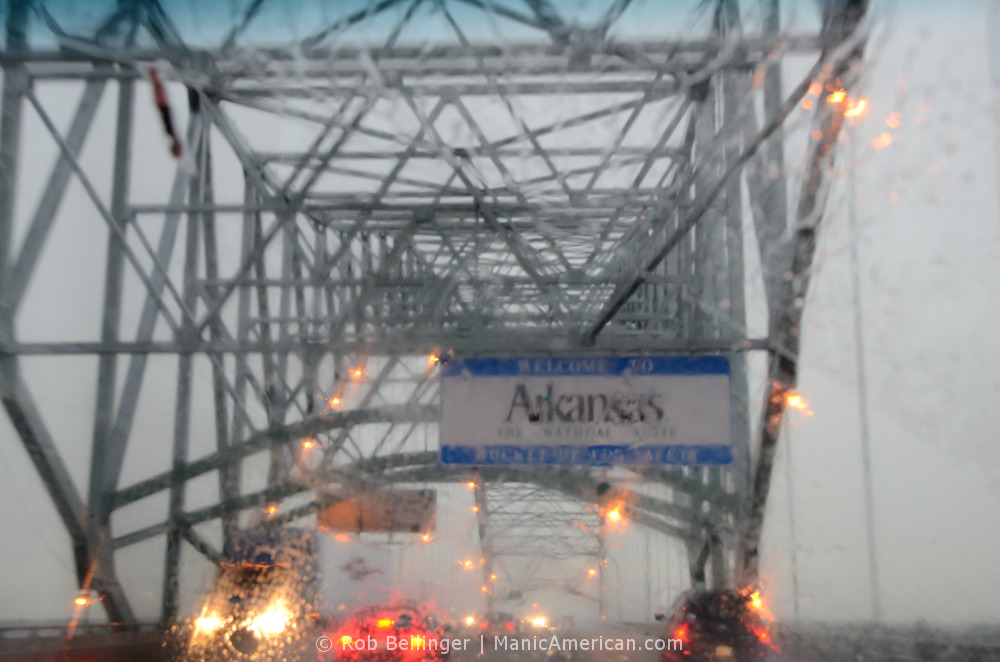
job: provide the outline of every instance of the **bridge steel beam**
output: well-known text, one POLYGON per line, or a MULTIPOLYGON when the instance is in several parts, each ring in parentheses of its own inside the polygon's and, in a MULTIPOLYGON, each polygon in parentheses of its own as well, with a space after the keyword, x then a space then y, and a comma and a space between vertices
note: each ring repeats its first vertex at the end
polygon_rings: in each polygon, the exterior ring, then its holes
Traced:
MULTIPOLYGON (((759 545, 781 424, 788 397, 797 384, 802 319, 829 186, 828 172, 832 165, 844 120, 846 99, 823 105, 816 124, 821 135, 811 150, 807 175, 799 198, 792 238, 790 275, 782 285, 774 329, 776 349, 771 352, 768 361, 768 380, 758 434, 759 452, 753 480, 750 508, 741 536, 738 560, 740 581, 745 584, 757 582, 759 574, 759 545)), ((858 29, 867 8, 867 0, 840 0, 840 12, 834 12, 832 6, 827 27, 839 40, 838 47, 832 54, 829 81, 841 89, 850 89, 856 79, 864 46, 864 33, 858 29)))
MULTIPOLYGON (((81 585, 97 590, 112 622, 136 618, 114 571, 115 551, 146 540, 164 540, 161 620, 174 620, 185 544, 214 562, 241 526, 289 524, 322 508, 327 484, 370 490, 402 483, 443 484, 469 476, 469 467, 441 467, 428 436, 439 416, 436 363, 443 355, 723 354, 732 358, 736 467, 726 469, 633 467, 617 473, 605 495, 624 501, 634 522, 684 543, 743 529, 742 577, 752 577, 783 393, 794 385, 800 311, 788 307, 805 293, 822 203, 821 190, 803 192, 791 245, 786 240, 783 130, 812 85, 847 72, 859 53, 851 40, 865 1, 826 2, 823 33, 789 35, 779 30, 777 0, 767 0, 764 29, 751 35, 732 0, 699 5, 713 12, 710 28, 667 38, 624 32, 633 3, 614 2, 586 27, 553 1, 440 0, 435 6, 443 43, 419 48, 410 41, 422 3, 384 0, 361 12, 344 10, 282 47, 254 44, 250 28, 273 0, 261 0, 233 14, 218 45, 189 45, 159 0, 121 0, 87 26, 57 1, 8 2, 0 116, 0 397, 70 536, 81 585), (25 323, 35 295, 54 277, 52 238, 69 219, 107 229, 107 253, 80 251, 103 273, 97 335, 89 336, 73 320, 56 340, 25 323), (93 360, 97 374, 77 391, 93 394, 89 483, 83 499, 28 388, 32 358, 93 360), (26 220, 15 217, 27 101, 58 148, 40 200, 26 220), (769 393, 750 503, 746 352, 770 353, 769 393), (770 322, 767 335, 748 330, 743 228, 750 221, 757 233, 770 322), (84 149, 109 87, 119 91, 114 146, 102 152, 84 149), (151 159, 173 179, 157 187, 134 181, 137 157, 164 148, 164 131, 182 147, 181 159, 151 159), (780 75, 784 54, 816 56, 815 66, 783 97, 780 75), (173 430, 141 429, 144 413, 173 397, 173 430), (460 20, 469 15, 514 29, 486 43, 460 20), (170 449, 141 479, 127 474, 131 459, 159 447, 170 449), (76 82, 81 94, 71 117, 53 106, 49 90, 66 89, 76 82), (136 109, 150 100, 151 68, 158 70, 157 125, 136 109), (370 44, 340 37, 377 22, 389 28, 370 44), (298 145, 274 143, 286 122, 304 137, 298 145), (246 468, 271 459, 263 487, 246 468), (200 478, 218 488, 209 498, 187 487, 200 478), (110 168, 110 186, 93 170, 100 157, 110 168), (78 183, 86 202, 65 210, 78 183), (304 457, 305 440, 320 447, 310 465, 304 457), (158 509, 130 530, 120 522, 158 509), (212 396, 199 398, 203 373, 212 396), (210 436, 193 426, 210 419, 210 436), (187 107, 169 105, 180 92, 187 107)), ((496 504, 511 484, 555 507, 591 509, 603 469, 480 468, 482 525, 490 559, 486 576, 505 571, 504 551, 517 551, 524 515, 496 504)), ((818 183, 833 154, 838 121, 834 107, 822 103, 823 151, 805 155, 818 183)), ((719 545, 692 560, 713 555, 716 581, 730 572, 719 545)))

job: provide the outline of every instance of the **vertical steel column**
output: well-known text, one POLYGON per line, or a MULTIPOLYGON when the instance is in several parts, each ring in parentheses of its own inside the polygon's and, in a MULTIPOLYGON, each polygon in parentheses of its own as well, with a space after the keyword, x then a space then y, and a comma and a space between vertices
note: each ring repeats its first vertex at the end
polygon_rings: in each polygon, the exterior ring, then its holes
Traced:
POLYGON ((494 563, 492 548, 492 539, 489 527, 489 518, 485 488, 480 477, 476 474, 473 478, 473 493, 476 510, 478 532, 483 559, 484 596, 486 603, 486 613, 491 616, 494 612, 495 602, 494 586, 490 579, 493 573, 494 563))
MULTIPOLYGON (((743 238, 743 215, 741 178, 735 177, 729 181, 724 192, 725 208, 725 247, 728 276, 728 307, 722 307, 729 323, 722 326, 722 336, 735 340, 748 335, 746 317, 745 262, 743 238)), ((733 406, 733 435, 734 457, 730 474, 733 478, 733 487, 736 497, 735 522, 742 522, 745 515, 750 466, 749 397, 746 352, 735 352, 730 355, 731 369, 731 394, 733 406)), ((720 75, 722 92, 721 124, 726 127, 735 120, 739 110, 738 105, 748 79, 745 74, 727 71, 720 75)), ((720 0, 718 28, 723 35, 738 34, 740 29, 739 9, 733 0, 720 0)), ((726 164, 734 162, 745 148, 741 141, 734 138, 723 144, 723 159, 726 164)))
MULTIPOLYGON (((204 166, 204 187, 202 196, 206 208, 202 218, 204 237, 203 243, 206 281, 213 282, 218 278, 218 261, 219 255, 216 232, 215 214, 211 208, 214 202, 211 149, 211 124, 206 123, 198 144, 199 162, 204 166)), ((212 376, 216 446, 219 453, 227 452, 231 442, 228 422, 227 399, 225 384, 225 356, 216 353, 212 362, 212 376)), ((219 469, 219 493, 222 503, 232 503, 237 496, 237 464, 227 463, 219 469)), ((235 533, 235 512, 227 511, 222 514, 223 549, 235 533)), ((212 341, 221 341, 225 335, 221 316, 215 317, 209 328, 212 341)), ((210 308, 215 308, 218 297, 218 287, 213 284, 206 287, 205 292, 210 308)), ((200 97, 191 90, 188 96, 192 117, 200 114, 200 97)), ((234 417, 240 404, 234 403, 234 417)))
MULTIPOLYGON (((26 71, 19 61, 12 59, 3 64, 3 85, 2 108, 0 112, 0 342, 9 343, 14 341, 13 314, 10 277, 11 241, 13 236, 14 214, 23 103, 23 93, 29 83, 26 71)), ((15 56, 27 50, 26 30, 28 3, 10 1, 8 8, 5 50, 15 56)))
MULTIPOLYGON (((246 265, 246 271, 237 275, 243 282, 239 285, 237 308, 237 342, 242 344, 249 341, 251 330, 251 286, 249 282, 256 265, 249 261, 255 246, 258 211, 245 211, 243 215, 240 260, 240 265, 246 265)), ((236 361, 234 387, 236 399, 245 401, 249 377, 249 361, 236 361)), ((237 403, 234 403, 232 423, 230 427, 230 444, 234 446, 243 442, 245 424, 243 419, 236 415, 237 403)), ((225 535, 224 548, 228 548, 230 538, 239 528, 238 512, 234 511, 225 513, 223 526, 225 535)), ((237 459, 230 467, 231 488, 237 497, 241 492, 242 474, 242 463, 237 459)), ((244 183, 244 208, 250 208, 256 205, 258 198, 256 190, 247 179, 244 183)))
MULTIPOLYGON (((297 238, 295 230, 295 212, 282 211, 277 215, 282 227, 282 247, 281 280, 278 317, 279 341, 286 348, 291 338, 291 315, 294 290, 290 283, 293 277, 297 238)), ((290 352, 283 348, 277 355, 277 369, 274 373, 274 379, 269 385, 272 394, 269 404, 269 426, 277 426, 283 424, 286 419, 292 396, 292 388, 288 382, 289 376, 290 352)), ((287 478, 289 469, 289 445, 279 445, 272 449, 268 481, 268 485, 276 485, 287 478)))
MULTIPOLYGON (((186 483, 180 479, 171 485, 169 495, 169 509, 161 613, 161 622, 167 624, 176 620, 179 594, 179 566, 183 529, 187 525, 182 521, 186 483)), ((179 472, 187 462, 190 428, 192 385, 193 353, 186 351, 179 356, 172 457, 173 469, 179 472)), ((184 305, 192 314, 192 320, 185 319, 178 334, 178 340, 183 344, 194 343, 198 340, 194 321, 197 304, 199 233, 202 220, 199 212, 190 212, 187 217, 186 246, 184 269, 184 305)), ((192 207, 199 208, 203 206, 206 174, 206 142, 204 138, 199 144, 196 155, 197 171, 192 175, 189 190, 189 200, 192 207)))
MULTIPOLYGON (((117 355, 108 351, 99 357, 88 500, 88 551, 91 559, 94 588, 100 592, 110 619, 116 622, 132 622, 134 617, 122 594, 115 599, 109 592, 109 586, 117 583, 114 577, 114 558, 110 543, 110 497, 117 485, 117 477, 108 458, 124 456, 123 448, 114 448, 113 443, 126 444, 127 437, 116 440, 112 433, 114 419, 117 366, 117 355)), ((127 231, 134 100, 134 81, 124 78, 119 84, 119 93, 110 220, 119 226, 123 237, 127 231)), ((114 233, 109 233, 105 275, 104 302, 100 341, 106 345, 115 344, 119 339, 125 258, 124 242, 114 233)))
MULTIPOLYGON (((799 200, 792 246, 791 279, 786 279, 781 290, 777 322, 773 329, 772 340, 776 348, 769 353, 768 382, 759 429, 760 449, 754 477, 749 513, 740 548, 740 578, 743 583, 756 583, 759 573, 759 545, 775 455, 788 393, 795 388, 797 381, 802 318, 823 214, 828 183, 827 171, 833 163, 834 151, 844 120, 844 102, 827 102, 820 106, 817 123, 822 136, 814 145, 809 156, 808 170, 799 200)), ((831 17, 826 31, 828 36, 839 40, 841 47, 852 36, 866 9, 866 1, 844 0, 830 7, 831 17)), ((864 45, 863 39, 847 50, 839 64, 830 67, 831 80, 841 82, 844 88, 850 88, 850 81, 840 80, 856 73, 851 70, 860 60, 864 45)), ((825 51, 822 59, 827 59, 831 52, 825 51)))
MULTIPOLYGON (((780 126, 761 148, 764 166, 761 175, 761 214, 755 217, 759 248, 769 312, 769 326, 772 333, 775 329, 780 302, 781 283, 791 259, 787 234, 789 221, 788 198, 784 157, 784 132, 780 126)), ((763 83, 763 97, 765 117, 774 117, 783 104, 782 75, 781 66, 777 63, 767 67, 763 83)), ((764 37, 776 39, 780 36, 780 0, 764 0, 764 37)))
MULTIPOLYGON (((709 207, 693 230, 695 247, 692 266, 697 290, 691 303, 695 320, 694 337, 707 338, 730 336, 728 315, 730 299, 728 275, 732 257, 726 252, 728 227, 718 209, 709 207)), ((694 183, 696 195, 701 193, 719 179, 725 168, 726 151, 711 152, 710 147, 717 136, 720 126, 719 111, 720 97, 719 82, 710 78, 698 83, 691 93, 696 103, 693 107, 693 124, 695 153, 698 163, 694 183)), ((727 582, 725 554, 716 534, 707 532, 706 553, 695 556, 694 576, 705 578, 705 564, 711 562, 712 586, 721 587, 727 582)), ((711 510, 718 510, 719 499, 711 498, 725 493, 723 470, 719 466, 701 469, 710 497, 704 501, 711 510)), ((715 30, 719 30, 719 16, 717 11, 715 30)), ((722 74, 714 74, 717 80, 722 74)))

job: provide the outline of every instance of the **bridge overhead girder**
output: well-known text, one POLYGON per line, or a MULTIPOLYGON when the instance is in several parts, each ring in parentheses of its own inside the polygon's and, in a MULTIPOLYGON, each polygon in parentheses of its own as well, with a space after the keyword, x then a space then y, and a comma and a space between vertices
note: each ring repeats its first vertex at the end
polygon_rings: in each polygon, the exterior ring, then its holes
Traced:
MULTIPOLYGON (((489 517, 483 542, 501 567, 536 511, 506 509, 516 494, 537 496, 568 522, 600 515, 596 486, 609 481, 637 524, 695 543, 722 530, 740 533, 750 489, 750 423, 745 352, 762 351, 794 361, 797 324, 781 289, 785 273, 809 262, 789 247, 784 132, 806 103, 830 113, 825 97, 857 53, 853 33, 864 2, 826 1, 814 25, 800 33, 781 32, 777 0, 693 2, 678 34, 648 25, 641 2, 607 2, 601 11, 574 17, 560 2, 423 1, 303 5, 309 27, 263 38, 269 0, 221 11, 209 32, 158 0, 118 0, 75 11, 60 3, 13 1, 5 21, 3 120, 0 129, 0 339, 4 403, 73 540, 82 587, 100 592, 112 621, 134 618, 114 569, 115 551, 152 538, 167 540, 163 616, 176 615, 179 548, 184 541, 214 561, 223 542, 205 540, 194 527, 219 520, 224 538, 249 522, 249 512, 280 505, 271 525, 307 517, 329 501, 319 490, 333 483, 352 489, 467 480, 469 469, 439 466, 436 456, 437 356, 456 354, 639 352, 723 353, 733 357, 736 464, 728 469, 662 468, 607 474, 597 470, 478 469, 489 517), (94 424, 86 440, 93 452, 84 502, 21 378, 36 358, 96 357, 94 424), (100 332, 43 333, 31 308, 63 278, 51 239, 74 213, 107 234, 107 254, 76 257, 100 265, 102 305, 92 316, 100 332), (17 216, 18 172, 34 154, 21 138, 27 113, 54 164, 32 215, 17 216), (175 414, 161 441, 171 454, 131 475, 127 467, 146 452, 157 432, 141 426, 150 402, 171 401, 175 414), (760 277, 771 328, 751 338, 747 323, 746 277, 760 277), (116 519, 124 509, 168 493, 163 515, 123 531, 116 519), (106 92, 114 91, 114 150, 86 140, 100 129, 106 92), (217 493, 206 502, 193 501, 187 486, 204 475, 216 479, 217 493), (744 236, 754 236, 761 274, 746 274, 744 236), (247 466, 266 458, 264 484, 254 484, 247 466), (805 62, 786 95, 780 78, 796 70, 786 61, 805 62), (200 403, 211 402, 209 430, 197 428, 200 403)), ((767 491, 757 480, 754 518, 767 491)), ((817 225, 823 208, 817 210, 797 222, 817 225)), ((780 401, 764 417, 772 428, 780 401)))

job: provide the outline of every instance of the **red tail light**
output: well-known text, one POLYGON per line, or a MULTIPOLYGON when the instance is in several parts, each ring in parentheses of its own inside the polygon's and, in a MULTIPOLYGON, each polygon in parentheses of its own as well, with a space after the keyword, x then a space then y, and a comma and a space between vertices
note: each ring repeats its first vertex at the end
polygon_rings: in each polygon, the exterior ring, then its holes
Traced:
POLYGON ((687 628, 683 626, 676 628, 674 634, 674 638, 679 639, 686 642, 688 633, 687 628))
POLYGON ((762 643, 766 645, 773 650, 779 653, 781 652, 781 648, 775 640, 771 636, 765 628, 759 627, 753 629, 754 633, 762 643))
POLYGON ((479 623, 479 628, 481 629, 485 629, 489 628, 489 622, 483 621, 479 623))
POLYGON ((509 630, 513 630, 515 627, 515 623, 511 622, 507 622, 506 624, 505 622, 505 628, 509 630))

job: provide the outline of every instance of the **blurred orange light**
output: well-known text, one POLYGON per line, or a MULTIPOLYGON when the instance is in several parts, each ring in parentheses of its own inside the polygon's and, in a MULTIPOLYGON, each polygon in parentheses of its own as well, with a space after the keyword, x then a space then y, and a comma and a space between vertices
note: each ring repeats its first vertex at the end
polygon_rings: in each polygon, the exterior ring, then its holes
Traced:
POLYGON ((467 559, 462 564, 464 568, 468 569, 472 569, 474 566, 473 560, 467 559))
POLYGON ((303 440, 302 444, 303 448, 307 450, 311 449, 316 445, 315 441, 309 438, 308 438, 304 440, 303 440))
POLYGON ((271 515, 275 514, 279 511, 278 510, 277 506, 273 505, 269 505, 265 510, 265 514, 271 515))
POLYGON ((836 90, 827 96, 827 101, 830 103, 843 103, 846 99, 846 92, 843 90, 836 90))
POLYGON ((866 99, 863 98, 855 100, 852 99, 848 100, 848 106, 844 112, 844 116, 850 118, 856 118, 861 116, 865 113, 867 105, 866 99))
POLYGON ((338 408, 342 403, 342 399, 338 396, 332 396, 328 401, 329 406, 332 408, 338 408))
POLYGON ((477 484, 473 481, 469 481, 465 483, 469 490, 475 490, 477 486, 477 484))
POLYGON ((891 134, 887 132, 884 132, 870 142, 873 149, 878 150, 882 149, 892 144, 893 138, 891 134))
POLYGON ((815 97, 818 97, 822 91, 822 84, 814 82, 810 84, 808 91, 809 94, 815 97))
POLYGON ((899 128, 902 115, 899 111, 893 111, 889 117, 886 121, 886 125, 890 128, 899 128))
POLYGON ((597 570, 593 568, 592 568, 588 570, 588 575, 589 577, 593 577, 597 575, 597 570))
POLYGON ((350 370, 350 374, 353 380, 360 380, 364 377, 365 373, 363 367, 357 367, 350 370))
POLYGON ((479 512, 479 507, 477 506, 472 506, 472 512, 477 513, 479 512))
POLYGON ((495 582, 497 579, 497 575, 495 574, 490 574, 489 579, 491 582, 495 582))
POLYGON ((351 644, 353 638, 349 635, 343 635, 341 638, 341 643, 343 646, 347 646, 351 644))
POLYGON ((809 404, 802 395, 793 391, 790 391, 785 394, 785 401, 787 406, 797 410, 806 416, 812 416, 813 412, 810 408, 809 404))
POLYGON ((88 605, 90 601, 86 596, 79 596, 75 598, 74 602, 78 607, 83 607, 88 605))
POLYGON ((748 596, 747 598, 751 608, 760 614, 765 621, 773 621, 773 616, 767 607, 761 594, 760 589, 754 589, 748 596))
POLYGON ((475 617, 470 615, 465 618, 464 621, 467 626, 472 626, 475 622, 475 617))
POLYGON ((377 622, 377 628, 388 628, 393 625, 393 621, 390 619, 379 619, 377 622))
POLYGON ((427 543, 431 541, 431 535, 428 533, 424 533, 421 538, 424 543, 427 543))
POLYGON ((621 520, 621 514, 618 508, 616 508, 608 513, 608 519, 613 522, 617 522, 621 520))

